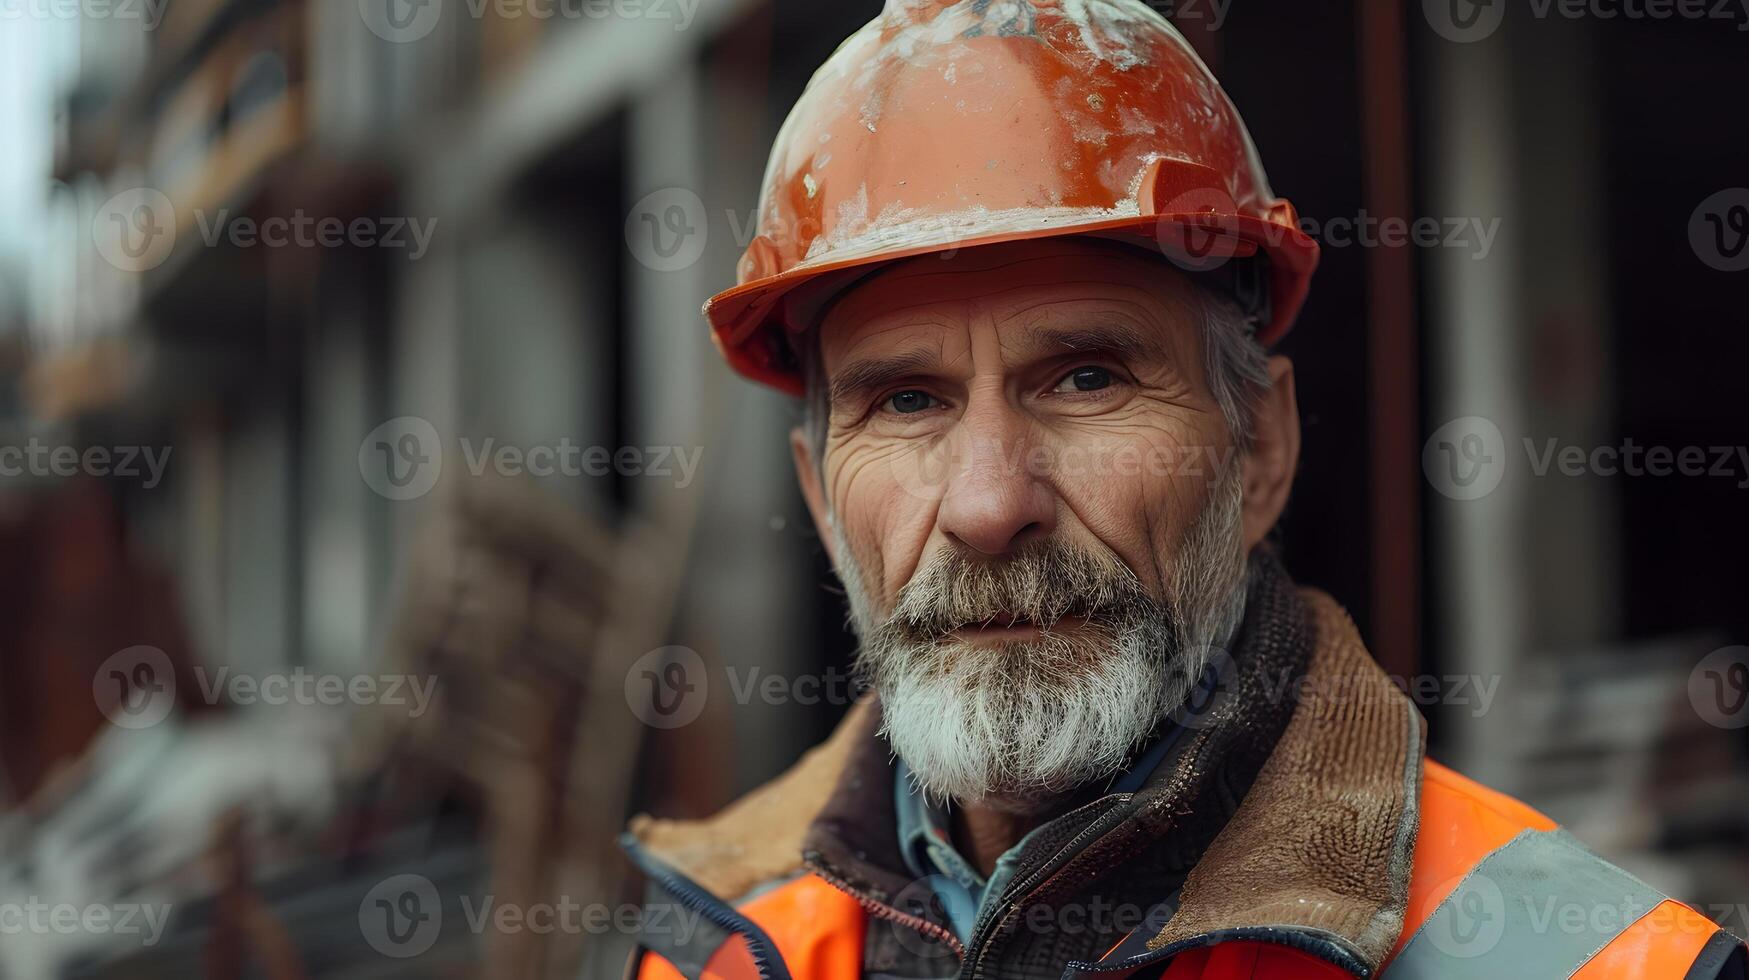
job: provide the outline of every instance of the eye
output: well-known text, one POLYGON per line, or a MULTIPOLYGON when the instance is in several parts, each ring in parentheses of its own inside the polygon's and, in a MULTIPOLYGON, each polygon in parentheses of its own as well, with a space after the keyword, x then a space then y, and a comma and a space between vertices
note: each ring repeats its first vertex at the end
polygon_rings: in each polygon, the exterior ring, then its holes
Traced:
POLYGON ((1078 391, 1082 392, 1095 391, 1109 387, 1114 382, 1111 372, 1104 368, 1088 366, 1072 370, 1059 381, 1053 391, 1058 392, 1078 391))
POLYGON ((887 399, 887 405, 893 411, 900 414, 912 414, 923 411, 937 404, 935 399, 926 393, 918 390, 906 390, 896 393, 887 399))

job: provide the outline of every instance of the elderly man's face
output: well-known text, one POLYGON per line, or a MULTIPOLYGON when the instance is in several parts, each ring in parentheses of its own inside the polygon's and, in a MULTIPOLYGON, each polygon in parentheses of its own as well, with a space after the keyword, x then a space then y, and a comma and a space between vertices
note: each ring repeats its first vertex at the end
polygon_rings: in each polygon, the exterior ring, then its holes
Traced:
MULTIPOLYGON (((866 668, 882 697, 889 737, 927 789, 1026 808, 1109 772, 1177 705, 1241 610, 1243 558, 1281 509, 1258 501, 1247 484, 1272 481, 1241 455, 1205 371, 1203 299, 1184 275, 1140 250, 1066 239, 1011 244, 914 259, 887 269, 838 300, 820 326, 820 355, 831 398, 824 462, 818 469, 805 439, 796 439, 798 474, 848 590, 866 668)), ((1291 412, 1291 383, 1283 360, 1272 367, 1291 412)))

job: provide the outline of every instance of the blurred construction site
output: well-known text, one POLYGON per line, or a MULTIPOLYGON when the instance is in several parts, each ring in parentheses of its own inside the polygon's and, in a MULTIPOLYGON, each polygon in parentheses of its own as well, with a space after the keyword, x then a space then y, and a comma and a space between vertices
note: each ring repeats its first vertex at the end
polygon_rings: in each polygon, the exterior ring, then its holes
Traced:
MULTIPOLYGON (((705 815, 782 770, 827 733, 857 696, 841 596, 796 488, 788 441, 797 406, 734 377, 718 360, 698 312, 748 247, 767 147, 816 65, 881 6, 875 0, 0 0, 0 978, 619 977, 634 937, 638 892, 614 839, 631 814, 705 815), (672 678, 710 678, 709 696, 664 702, 672 678)), ((1749 414, 1743 396, 1749 355, 1749 136, 1738 101, 1749 79, 1749 15, 1733 6, 1186 0, 1159 4, 1221 80, 1325 255, 1286 351, 1297 364, 1304 461, 1279 541, 1296 578, 1332 592, 1429 720, 1430 754, 1542 809, 1633 872, 1744 933, 1749 913, 1749 414), (1504 454, 1513 461, 1479 485, 1455 466, 1504 454)))

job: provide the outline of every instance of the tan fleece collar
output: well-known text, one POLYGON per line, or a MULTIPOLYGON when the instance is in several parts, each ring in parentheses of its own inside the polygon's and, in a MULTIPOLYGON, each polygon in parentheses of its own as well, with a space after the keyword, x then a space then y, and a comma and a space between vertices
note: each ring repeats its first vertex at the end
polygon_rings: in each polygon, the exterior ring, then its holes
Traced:
POLYGON ((1371 659, 1347 613, 1324 592, 1301 589, 1316 638, 1311 663, 1297 690, 1294 716, 1238 809, 1203 855, 1185 883, 1178 911, 1149 946, 1154 949, 1210 933, 1258 927, 1308 929, 1339 937, 1374 971, 1402 930, 1411 855, 1417 830, 1424 722, 1408 698, 1371 659))

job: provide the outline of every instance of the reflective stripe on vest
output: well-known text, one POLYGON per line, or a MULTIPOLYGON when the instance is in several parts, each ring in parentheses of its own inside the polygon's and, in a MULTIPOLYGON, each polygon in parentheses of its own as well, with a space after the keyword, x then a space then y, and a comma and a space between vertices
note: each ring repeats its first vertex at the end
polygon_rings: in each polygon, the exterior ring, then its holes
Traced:
POLYGON ((1487 856, 1457 883, 1382 976, 1392 980, 1420 980, 1426 978, 1568 977, 1664 901, 1663 896, 1632 876, 1597 857, 1565 831, 1524 831, 1487 856))

